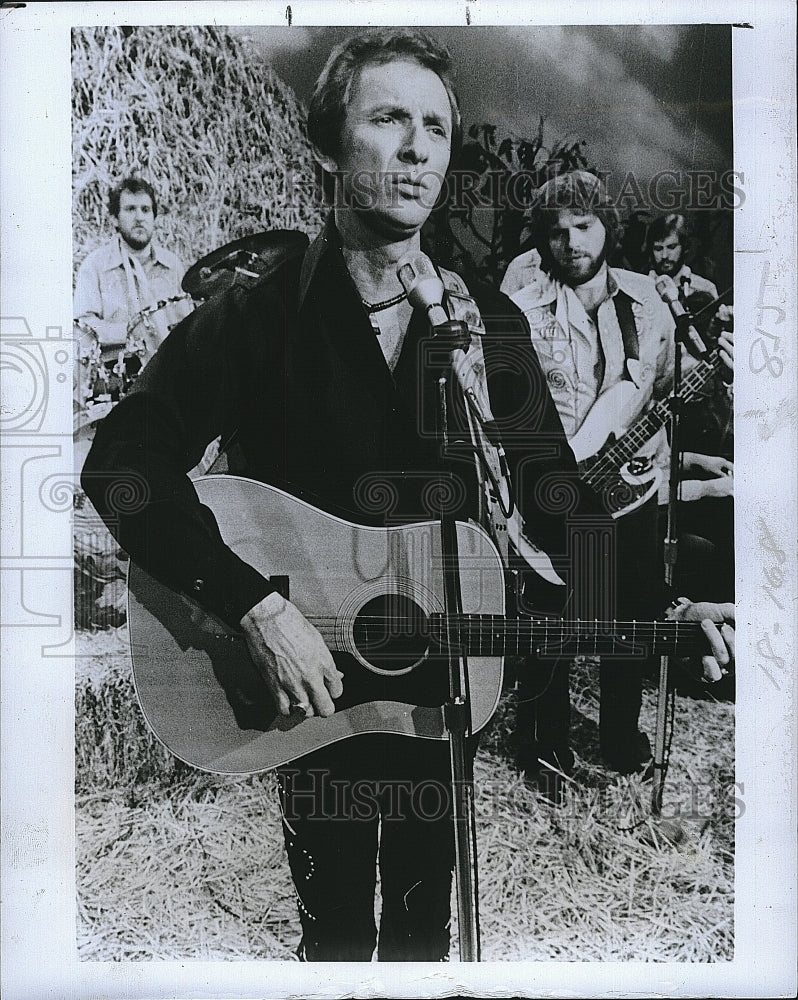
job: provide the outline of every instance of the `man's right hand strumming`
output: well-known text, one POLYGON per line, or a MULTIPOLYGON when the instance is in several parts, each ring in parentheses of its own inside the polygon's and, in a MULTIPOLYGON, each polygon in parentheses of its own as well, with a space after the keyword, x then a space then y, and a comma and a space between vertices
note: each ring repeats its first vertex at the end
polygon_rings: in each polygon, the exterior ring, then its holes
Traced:
POLYGON ((271 593, 248 612, 241 621, 251 658, 268 685, 280 714, 287 715, 296 710, 304 712, 305 716, 331 716, 335 710, 333 701, 343 693, 342 675, 338 670, 319 632, 292 603, 276 593, 271 593))

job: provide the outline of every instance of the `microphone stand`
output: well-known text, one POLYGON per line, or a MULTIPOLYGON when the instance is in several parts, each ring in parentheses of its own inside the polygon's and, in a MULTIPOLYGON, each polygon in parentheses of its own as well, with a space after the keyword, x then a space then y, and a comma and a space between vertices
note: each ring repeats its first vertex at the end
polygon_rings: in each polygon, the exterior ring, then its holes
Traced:
MULTIPOLYGON (((452 798, 455 845, 455 862, 460 960, 468 962, 480 961, 480 950, 473 767, 466 743, 471 731, 471 711, 469 691, 467 658, 455 626, 455 618, 462 614, 459 555, 456 521, 450 504, 446 504, 446 481, 456 475, 451 465, 447 402, 448 374, 438 377, 438 428, 442 451, 442 467, 440 475, 440 529, 446 630, 445 643, 449 669, 449 696, 443 710, 444 721, 448 734, 450 753, 452 798)), ((433 336, 456 346, 469 341, 467 327, 458 320, 430 326, 433 336)))
MULTIPOLYGON (((667 586, 672 586, 678 551, 677 510, 682 463, 679 441, 679 423, 681 411, 681 401, 679 397, 682 374, 681 344, 688 341, 688 331, 694 320, 689 313, 676 316, 673 390, 669 401, 670 415, 670 458, 666 532, 664 542, 664 579, 667 586)), ((661 818, 664 783, 667 766, 665 758, 666 752, 667 704, 668 698, 670 656, 662 655, 660 661, 653 769, 653 782, 651 804, 652 815, 657 819, 661 818)))

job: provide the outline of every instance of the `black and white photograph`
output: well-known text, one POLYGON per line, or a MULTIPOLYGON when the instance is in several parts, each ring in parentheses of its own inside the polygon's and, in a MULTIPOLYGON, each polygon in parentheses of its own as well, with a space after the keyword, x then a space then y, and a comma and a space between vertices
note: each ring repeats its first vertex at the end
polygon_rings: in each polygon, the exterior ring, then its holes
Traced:
MULTIPOLYGON (((674 6, 673 14, 599 3, 529 14, 516 5, 351 5, 143 4, 75 6, 47 25, 42 4, 3 11, 4 61, 20 69, 41 34, 53 73, 24 104, 34 118, 3 148, 4 230, 11 247, 2 290, 4 480, 16 489, 4 519, 4 835, 6 995, 157 997, 550 995, 790 996, 795 988, 795 387, 795 122, 793 8, 772 4, 674 6), (38 162, 39 198, 24 194, 19 169, 38 162), (38 970, 20 956, 35 937, 47 955, 38 970), (779 37, 787 62, 768 70, 763 55, 779 37)), ((3 121, 16 110, 4 72, 3 121)))

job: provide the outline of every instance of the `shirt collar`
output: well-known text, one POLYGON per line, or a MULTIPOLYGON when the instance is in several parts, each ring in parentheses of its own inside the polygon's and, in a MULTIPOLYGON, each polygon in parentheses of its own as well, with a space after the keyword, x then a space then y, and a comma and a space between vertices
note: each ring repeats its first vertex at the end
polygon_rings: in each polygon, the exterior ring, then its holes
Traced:
POLYGON ((160 244, 153 240, 150 245, 154 260, 158 263, 164 266, 170 266, 170 262, 168 258, 167 253, 160 245, 160 244))
MULTIPOLYGON (((558 287, 559 283, 541 271, 541 279, 513 293, 510 297, 522 310, 538 307, 548 306, 557 299, 558 287)), ((607 271, 608 298, 614 297, 620 289, 635 301, 641 302, 639 283, 635 282, 636 273, 628 272, 621 269, 616 270, 608 266, 607 271), (633 274, 631 278, 627 275, 633 274)))
POLYGON ((643 300, 641 293, 641 275, 637 272, 629 271, 622 269, 618 269, 608 268, 608 287, 611 298, 615 296, 619 290, 625 293, 628 297, 637 302, 642 304, 643 300))
POLYGON ((298 301, 298 308, 301 309, 308 291, 321 262, 328 250, 340 249, 341 243, 339 234, 335 225, 332 212, 330 212, 321 233, 310 245, 305 254, 300 274, 298 301))
MULTIPOLYGON (((122 266, 125 258, 130 256, 130 252, 127 247, 123 247, 123 243, 121 235, 118 232, 109 243, 105 270, 110 270, 117 267, 122 266)), ((154 239, 150 244, 152 259, 163 266, 171 266, 166 253, 154 239)))

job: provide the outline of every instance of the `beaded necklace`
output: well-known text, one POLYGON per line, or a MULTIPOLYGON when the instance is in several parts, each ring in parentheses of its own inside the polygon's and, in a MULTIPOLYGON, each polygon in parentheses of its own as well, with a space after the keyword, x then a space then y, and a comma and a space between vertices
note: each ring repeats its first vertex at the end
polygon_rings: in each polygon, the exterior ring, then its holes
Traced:
POLYGON ((406 299, 407 294, 404 290, 403 292, 387 300, 378 303, 372 304, 363 299, 360 300, 369 314, 386 310, 406 299))

